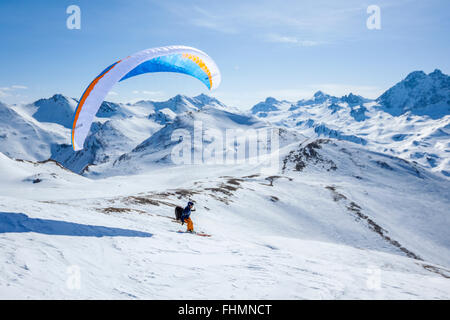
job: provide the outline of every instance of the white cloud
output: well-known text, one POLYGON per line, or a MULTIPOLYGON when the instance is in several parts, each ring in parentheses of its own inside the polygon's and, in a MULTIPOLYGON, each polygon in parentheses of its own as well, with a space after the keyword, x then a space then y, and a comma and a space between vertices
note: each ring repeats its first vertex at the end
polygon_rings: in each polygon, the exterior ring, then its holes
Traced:
POLYGON ((159 96, 163 95, 163 92, 159 91, 151 91, 143 90, 142 93, 148 95, 155 96, 159 96))
POLYGON ((5 97, 10 96, 15 92, 13 91, 19 90, 28 89, 28 87, 21 85, 10 85, 12 86, 4 87, 0 87, 0 97, 5 97))
POLYGON ((133 103, 144 100, 159 101, 160 99, 167 98, 164 92, 162 91, 135 90, 134 90, 130 91, 123 91, 119 93, 112 91, 109 93, 113 93, 108 95, 108 100, 113 102, 120 103, 133 103))
POLYGON ((194 7, 194 10, 198 13, 198 17, 190 19, 190 22, 197 27, 201 27, 224 33, 229 34, 237 33, 237 29, 230 23, 230 16, 224 15, 226 16, 215 15, 208 11, 204 9, 198 7, 194 7))
POLYGON ((141 94, 151 96, 162 96, 164 93, 161 91, 153 91, 143 90, 141 91, 137 90, 133 90, 132 93, 135 94, 141 94))
POLYGON ((196 26, 205 28, 224 33, 230 34, 237 33, 237 31, 235 28, 221 24, 216 21, 210 20, 206 20, 202 18, 198 19, 191 19, 191 23, 196 26))
MULTIPOLYGON (((340 2, 334 2, 326 0, 319 0, 307 4, 297 0, 287 0, 281 3, 271 0, 263 0, 256 2, 235 1, 231 0, 226 2, 208 3, 207 9, 197 6, 193 7, 191 4, 167 5, 167 9, 178 15, 182 19, 195 26, 225 33, 254 33, 256 28, 259 33, 270 32, 276 30, 281 33, 311 36, 315 38, 322 38, 328 42, 336 37, 341 38, 343 32, 354 32, 358 30, 353 27, 366 15, 366 6, 355 0, 348 1, 344 5, 340 2)), ((303 40, 285 36, 284 42, 294 42, 306 46, 315 45, 315 41, 303 40)))
POLYGON ((270 33, 265 36, 265 40, 269 42, 293 44, 306 47, 316 46, 320 44, 321 44, 321 42, 309 40, 302 40, 296 37, 279 35, 279 34, 270 33))

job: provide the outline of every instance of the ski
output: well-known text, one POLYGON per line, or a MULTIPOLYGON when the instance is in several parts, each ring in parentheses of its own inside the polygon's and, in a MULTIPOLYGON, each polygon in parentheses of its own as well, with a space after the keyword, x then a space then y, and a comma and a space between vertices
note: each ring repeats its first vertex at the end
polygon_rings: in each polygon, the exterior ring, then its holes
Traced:
POLYGON ((201 232, 191 232, 193 233, 189 232, 180 230, 178 230, 178 233, 187 233, 196 235, 204 237, 211 237, 212 235, 201 232))

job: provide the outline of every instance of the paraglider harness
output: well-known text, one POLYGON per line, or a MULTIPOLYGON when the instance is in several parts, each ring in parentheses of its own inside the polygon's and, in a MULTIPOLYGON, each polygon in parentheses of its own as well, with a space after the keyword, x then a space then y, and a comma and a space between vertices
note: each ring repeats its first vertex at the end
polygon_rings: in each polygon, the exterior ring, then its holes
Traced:
POLYGON ((184 224, 184 220, 187 218, 189 218, 191 211, 195 211, 195 208, 191 209, 189 207, 190 204, 194 205, 193 204, 192 202, 188 202, 188 205, 183 209, 182 207, 178 206, 176 206, 175 211, 175 215, 176 221, 180 221, 183 226, 184 224))
POLYGON ((183 213, 183 208, 179 206, 176 206, 175 211, 175 215, 176 221, 181 221, 182 211, 183 213))

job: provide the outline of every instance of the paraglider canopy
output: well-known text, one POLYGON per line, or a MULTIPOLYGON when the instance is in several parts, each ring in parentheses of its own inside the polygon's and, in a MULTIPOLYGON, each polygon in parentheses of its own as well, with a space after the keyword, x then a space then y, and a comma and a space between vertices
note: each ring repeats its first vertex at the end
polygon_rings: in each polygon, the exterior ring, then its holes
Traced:
POLYGON ((219 86, 221 79, 220 71, 212 59, 205 53, 195 48, 184 46, 169 46, 147 49, 136 53, 122 60, 117 61, 108 67, 93 80, 86 89, 81 98, 75 111, 72 129, 72 146, 75 151, 83 149, 84 142, 89 132, 93 120, 104 99, 110 90, 116 83, 144 73, 163 72, 171 72, 187 74, 198 79, 203 83, 211 90, 219 86))

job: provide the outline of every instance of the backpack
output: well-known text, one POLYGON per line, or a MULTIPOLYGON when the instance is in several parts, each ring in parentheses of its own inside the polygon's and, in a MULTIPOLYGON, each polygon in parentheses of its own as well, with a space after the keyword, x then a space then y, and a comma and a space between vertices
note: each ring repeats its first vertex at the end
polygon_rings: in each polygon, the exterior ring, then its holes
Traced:
POLYGON ((175 211, 175 217, 177 221, 181 221, 181 216, 184 209, 182 207, 178 206, 176 206, 175 211))

